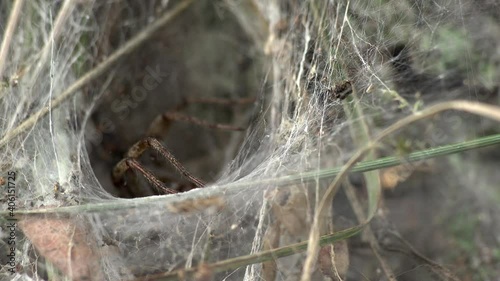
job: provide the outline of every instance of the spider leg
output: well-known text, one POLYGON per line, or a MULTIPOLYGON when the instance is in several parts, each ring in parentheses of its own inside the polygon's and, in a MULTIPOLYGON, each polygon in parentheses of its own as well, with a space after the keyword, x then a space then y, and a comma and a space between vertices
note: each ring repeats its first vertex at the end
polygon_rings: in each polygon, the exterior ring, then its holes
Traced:
POLYGON ((195 103, 199 103, 212 104, 228 106, 243 105, 249 104, 255 102, 256 99, 252 97, 248 98, 238 98, 234 99, 220 98, 186 98, 183 104, 188 105, 186 104, 195 103))
POLYGON ((192 123, 196 125, 213 129, 237 131, 242 131, 246 128, 224 124, 212 123, 179 112, 192 103, 204 103, 225 106, 233 106, 249 104, 256 100, 253 98, 229 99, 217 98, 186 98, 178 106, 171 111, 167 112, 156 117, 150 126, 147 132, 147 137, 134 144, 128 151, 126 155, 114 168, 112 172, 112 179, 115 186, 121 186, 123 182, 125 174, 130 168, 140 173, 155 187, 159 190, 169 194, 177 192, 168 187, 135 159, 139 157, 143 154, 146 149, 151 148, 167 159, 177 172, 187 179, 197 187, 202 187, 206 184, 201 180, 191 175, 187 170, 174 156, 165 145, 158 140, 168 129, 173 121, 178 121, 192 123))
POLYGON ((157 178, 148 170, 136 160, 132 158, 126 158, 121 161, 117 166, 117 167, 121 165, 123 167, 131 168, 139 172, 154 186, 159 190, 164 192, 166 194, 172 194, 177 193, 176 191, 170 188, 169 188, 162 182, 157 178))
POLYGON ((243 131, 246 129, 241 127, 225 124, 211 123, 204 120, 199 119, 195 117, 177 112, 167 112, 157 117, 152 123, 148 131, 147 135, 157 137, 161 136, 162 132, 166 132, 172 121, 179 121, 191 123, 199 126, 206 127, 212 129, 226 130, 233 131, 243 131))
POLYGON ((173 122, 176 121, 186 122, 211 129, 227 130, 232 131, 244 131, 246 128, 224 124, 213 123, 185 114, 179 112, 190 104, 201 103, 208 104, 212 104, 224 106, 228 106, 243 105, 251 103, 256 100, 253 98, 230 99, 216 98, 186 98, 182 103, 173 110, 160 115, 154 119, 147 132, 147 136, 160 137, 165 133, 173 122))
POLYGON ((198 187, 202 187, 206 184, 199 179, 191 175, 187 170, 161 142, 156 139, 151 137, 148 137, 134 144, 127 153, 126 158, 120 161, 114 168, 112 172, 112 176, 113 182, 117 185, 122 182, 125 172, 130 168, 136 170, 145 176, 145 178, 157 188, 168 193, 174 193, 176 192, 167 187, 150 172, 135 160, 142 155, 147 148, 151 148, 159 153, 172 164, 173 167, 183 176, 193 183, 198 187))

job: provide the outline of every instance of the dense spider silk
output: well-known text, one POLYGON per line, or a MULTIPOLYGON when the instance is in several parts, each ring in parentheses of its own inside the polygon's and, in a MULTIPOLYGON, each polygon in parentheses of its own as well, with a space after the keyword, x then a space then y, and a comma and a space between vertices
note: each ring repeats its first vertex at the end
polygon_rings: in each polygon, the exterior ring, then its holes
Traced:
MULTIPOLYGON (((10 140, 0 148, 2 175, 11 170, 17 171, 17 208, 24 209, 95 204, 92 214, 78 209, 70 215, 48 216, 45 223, 75 228, 81 240, 90 239, 90 246, 76 249, 81 253, 82 268, 65 265, 63 245, 56 256, 45 255, 43 239, 31 230, 39 225, 31 220, 24 223, 25 240, 18 236, 16 257, 24 270, 13 277, 27 281, 33 276, 47 277, 48 273, 40 258, 45 257, 62 273, 80 277, 90 274, 112 280, 121 280, 193 266, 204 262, 208 264, 258 252, 263 248, 265 231, 271 220, 265 192, 281 183, 251 184, 262 179, 270 179, 342 165, 367 139, 358 129, 365 126, 372 137, 400 118, 440 101, 462 98, 498 104, 499 53, 500 7, 493 1, 345 1, 301 1, 227 0, 219 2, 198 1, 152 41, 161 45, 154 53, 134 54, 134 59, 110 70, 60 106, 52 107, 51 100, 60 96, 70 85, 167 10, 175 5, 166 1, 149 1, 145 3, 74 1, 40 1, 25 1, 19 21, 12 37, 0 87, 0 122, 2 138, 29 117, 46 107, 52 109, 26 132, 10 140), (219 95, 221 90, 260 97, 256 116, 234 161, 225 164, 213 186, 176 196, 125 201, 109 195, 110 181, 100 183, 94 174, 109 174, 108 165, 90 165, 89 151, 106 142, 106 134, 99 134, 99 124, 90 118, 93 108, 112 93, 120 92, 119 83, 126 84, 125 89, 137 89, 143 81, 132 74, 148 68, 139 62, 154 54, 148 61, 162 61, 162 65, 182 66, 171 71, 161 85, 181 89, 184 79, 209 93, 219 95), (242 72, 249 56, 255 74, 249 82, 240 76, 229 74, 242 72), (242 58, 232 53, 216 53, 217 48, 237 49, 241 45, 250 45, 242 58), (188 49, 181 62, 167 56, 167 51, 181 53, 178 46, 188 49), (222 18, 241 29, 227 31, 228 26, 213 24, 222 18), (202 43, 210 38, 219 39, 220 45, 202 43), (32 244, 37 248, 39 256, 34 256, 32 244), (346 85, 352 85, 353 91, 345 91, 346 85), (198 28, 201 32, 187 35, 198 28)), ((398 154, 471 138, 493 128, 491 124, 462 114, 450 114, 431 122, 418 124, 379 146, 377 156, 398 154)), ((149 95, 145 102, 130 96, 130 108, 121 124, 113 119, 116 130, 131 139, 115 145, 130 145, 143 134, 135 116, 160 114, 163 108, 150 109, 157 103, 169 104, 188 90, 170 99, 149 95)), ((214 280, 260 280, 260 264, 217 273, 214 280)), ((278 264, 278 280, 295 280, 304 256, 296 255, 278 264)), ((451 169, 441 175, 450 185, 465 186, 475 178, 451 169)), ((319 192, 309 194, 308 206, 301 206, 309 219, 328 179, 318 179, 319 192)), ((13 2, 3 1, 0 5, 0 30, 4 33, 13 2)), ((64 244, 68 234, 62 231, 46 239, 64 244)), ((228 159, 231 153, 222 150, 213 159, 228 159)), ((286 186, 305 188, 307 183, 297 182, 286 186)), ((235 146, 238 142, 227 136, 223 141, 235 146)), ((297 237, 288 237, 282 244, 297 242, 297 237)), ((248 114, 230 121, 248 121, 248 114)), ((102 117, 114 110, 97 110, 102 117)), ((494 182, 494 178, 485 177, 483 184, 494 182)), ((14 278, 2 268, 2 277, 14 278)))

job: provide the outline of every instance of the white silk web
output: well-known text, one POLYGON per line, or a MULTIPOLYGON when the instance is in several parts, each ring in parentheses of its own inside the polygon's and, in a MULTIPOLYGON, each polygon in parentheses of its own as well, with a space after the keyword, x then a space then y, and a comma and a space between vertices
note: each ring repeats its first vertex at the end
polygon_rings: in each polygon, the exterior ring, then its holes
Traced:
MULTIPOLYGON (((275 274, 275 280, 300 280, 305 253, 280 259, 272 274, 256 260, 239 264, 234 259, 274 248, 268 246, 273 224, 282 236, 276 238, 280 247, 307 240, 317 206, 332 178, 325 171, 343 165, 356 151, 394 122, 439 102, 462 99, 499 105, 500 29, 500 5, 494 1, 395 1, 260 0, 188 1, 72 1, 1 1, 0 6, 0 33, 3 39, 0 51, 0 167, 5 180, 9 171, 15 171, 15 205, 19 212, 15 240, 15 273, 9 265, 9 257, 0 256, 2 280, 46 280, 64 276, 77 280, 143 280, 175 272, 193 280, 263 280, 275 274), (141 175, 127 174, 127 192, 113 186, 110 171, 131 145, 146 134, 146 129, 157 115, 173 109, 187 98, 214 98, 237 99, 252 97, 253 103, 225 108, 195 104, 184 112, 215 123, 228 123, 248 127, 244 133, 214 131, 194 125, 172 125, 162 140, 193 174, 211 182, 207 187, 173 195, 127 199, 117 198, 158 194, 141 175), (147 29, 159 24, 153 33, 147 29)), ((377 146, 370 157, 399 156, 431 147, 463 141, 498 132, 498 125, 463 113, 447 113, 412 125, 377 146)), ((457 158, 431 165, 440 176, 431 184, 453 186, 473 193, 486 202, 499 194, 489 189, 497 179, 490 165, 478 164, 489 159, 478 155, 465 166, 457 166, 457 158), (469 188, 477 180, 482 192, 469 188)), ((322 220, 321 227, 339 230, 358 224, 344 194, 322 220)), ((173 188, 187 185, 153 151, 138 159, 173 188)), ((393 188, 422 166, 414 165, 403 170, 382 170, 379 175, 382 188, 393 188)), ((353 186, 364 187, 369 178, 353 174, 349 179, 353 186)), ((345 273, 337 263, 340 275, 352 281, 362 278, 355 269, 345 273)), ((10 249, 8 229, 2 227, 0 248, 10 249)), ((10 197, 1 193, 1 211, 8 210, 10 197)), ((329 275, 317 269, 308 276, 314 281, 329 275)), ((7 224, 8 212, 2 212, 2 226, 7 224)), ((362 266, 351 259, 351 268, 362 266)))

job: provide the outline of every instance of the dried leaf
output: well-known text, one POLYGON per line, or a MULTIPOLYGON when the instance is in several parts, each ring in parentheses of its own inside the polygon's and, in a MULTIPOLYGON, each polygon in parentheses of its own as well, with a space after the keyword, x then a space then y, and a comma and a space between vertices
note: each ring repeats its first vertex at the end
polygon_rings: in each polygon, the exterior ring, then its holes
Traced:
POLYGON ((98 262, 99 260, 94 242, 89 239, 89 236, 82 226, 69 219, 50 217, 26 217, 21 220, 19 225, 27 238, 32 242, 38 253, 51 263, 64 274, 72 280, 105 280, 104 275, 98 262))
POLYGON ((347 243, 344 239, 343 241, 336 242, 333 246, 334 251, 332 253, 332 245, 325 246, 321 248, 318 257, 318 261, 319 267, 324 276, 328 277, 334 281, 339 281, 344 280, 348 270, 350 261, 347 243))

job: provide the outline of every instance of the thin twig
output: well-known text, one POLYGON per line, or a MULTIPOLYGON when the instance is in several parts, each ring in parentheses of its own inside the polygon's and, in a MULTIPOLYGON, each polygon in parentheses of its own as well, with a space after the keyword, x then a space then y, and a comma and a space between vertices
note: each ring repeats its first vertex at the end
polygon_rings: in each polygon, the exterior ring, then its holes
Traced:
MULTIPOLYGON (((473 102, 462 100, 456 101, 445 102, 434 105, 415 114, 406 117, 398 121, 384 130, 363 148, 358 150, 342 168, 328 188, 316 211, 310 233, 308 250, 304 268, 312 267, 315 262, 315 258, 319 251, 319 247, 318 243, 319 237, 317 230, 320 223, 320 218, 322 218, 327 207, 340 187, 340 184, 351 169, 366 153, 377 146, 381 140, 395 132, 413 123, 433 116, 443 111, 452 110, 463 111, 493 119, 500 122, 500 107, 489 105, 477 102, 473 102)), ((367 218, 367 222, 372 218, 376 210, 376 206, 370 206, 374 209, 369 209, 369 215, 367 218)))
POLYGON ((6 30, 5 31, 0 49, 0 78, 1 80, 6 63, 6 58, 9 51, 11 41, 16 27, 18 22, 20 13, 24 2, 24 0, 16 0, 10 14, 6 30))
POLYGON ((396 248, 386 247, 384 248, 390 251, 396 251, 411 257, 414 259, 424 263, 431 269, 431 271, 445 281, 449 280, 456 281, 461 280, 447 268, 439 264, 428 258, 415 249, 411 244, 407 241, 396 231, 388 231, 388 233, 395 237, 395 238, 405 246, 402 248, 396 248))
MULTIPOLYGON (((137 208, 154 204, 166 204, 172 202, 177 202, 191 198, 216 196, 222 194, 228 194, 228 192, 239 192, 250 187, 267 186, 271 185, 276 186, 285 186, 296 183, 297 181, 306 182, 319 178, 323 179, 336 176, 341 172, 343 168, 336 167, 318 171, 308 172, 274 178, 267 178, 251 181, 245 181, 233 182, 225 185, 211 186, 206 189, 198 189, 180 196, 159 196, 129 199, 130 200, 118 200, 102 203, 91 203, 73 206, 53 208, 48 207, 30 210, 28 209, 16 209, 16 215, 27 215, 57 213, 60 214, 74 214, 84 212, 97 212, 114 211, 126 209, 137 208)), ((496 134, 456 144, 452 144, 415 152, 408 154, 406 158, 392 156, 370 161, 365 161, 357 164, 349 171, 354 172, 365 172, 398 165, 452 154, 494 145, 500 144, 500 134, 496 134)), ((0 216, 9 216, 9 210, 0 210, 0 216)))
MULTIPOLYGON (((73 10, 74 6, 74 0, 66 0, 60 9, 57 16, 50 34, 45 44, 38 54, 39 58, 36 65, 36 68, 33 72, 33 77, 37 77, 42 70, 46 64, 47 58, 49 58, 49 53, 54 44, 55 40, 59 37, 61 29, 65 25, 66 21, 73 10)), ((33 65, 29 65, 24 69, 22 71, 23 73, 30 72, 33 65)))
MULTIPOLYGON (((307 246, 307 240, 294 244, 270 250, 263 251, 258 253, 249 255, 232 258, 211 264, 205 264, 202 266, 207 266, 215 273, 238 268, 249 265, 263 262, 300 253, 306 250, 307 246)), ((172 272, 168 272, 150 275, 134 279, 134 281, 141 281, 161 279, 164 280, 186 280, 179 277, 183 277, 189 279, 199 270, 201 266, 177 270, 172 272)), ((324 246, 332 244, 338 241, 346 239, 358 233, 360 229, 356 228, 350 228, 341 231, 321 236, 319 240, 319 245, 324 246)))
MULTIPOLYGON (((49 56, 50 51, 53 46, 61 33, 62 29, 73 10, 75 6, 75 0, 66 0, 60 9, 55 20, 50 34, 45 44, 40 53, 40 58, 37 63, 36 68, 34 72, 34 76, 36 77, 44 67, 49 56)), ((29 68, 25 71, 30 71, 29 68)))
MULTIPOLYGON (((396 281, 395 275, 388 263, 385 259, 379 252, 380 246, 376 238, 370 225, 364 229, 364 233, 368 240, 370 246, 372 250, 388 280, 396 281)), ((344 190, 354 212, 357 218, 359 223, 366 221, 360 201, 357 197, 353 187, 351 183, 347 181, 344 186, 344 190)))
MULTIPOLYGON (((93 69, 82 76, 79 80, 74 83, 63 93, 52 101, 52 110, 56 108, 73 95, 84 86, 99 77, 125 56, 129 54, 151 37, 154 33, 162 28, 166 24, 172 20, 188 7, 194 0, 184 0, 171 10, 165 14, 134 37, 128 41, 125 45, 116 51, 93 69)), ((0 141, 0 148, 4 147, 10 140, 34 126, 38 120, 46 115, 50 111, 47 105, 27 119, 16 128, 5 135, 0 141)))
MULTIPOLYGON (((352 94, 349 98, 354 102, 344 102, 345 111, 347 112, 352 124, 350 125, 351 137, 356 143, 360 147, 371 139, 372 135, 370 131, 355 87, 352 87, 352 94), (353 104, 354 107, 351 111, 350 104, 353 104), (357 127, 356 124, 360 124, 357 127)), ((380 246, 372 230, 370 224, 364 231, 364 235, 368 240, 372 251, 379 263, 386 277, 390 281, 396 281, 395 274, 384 257, 380 253, 380 246)), ((363 212, 361 205, 351 185, 347 179, 344 190, 357 218, 359 223, 366 221, 366 217, 363 212)), ((379 172, 377 171, 372 171, 363 174, 366 180, 366 188, 369 190, 376 189, 380 193, 381 186, 379 172)), ((367 157, 367 160, 372 160, 378 158, 376 153, 373 149, 367 157)))

